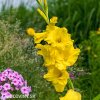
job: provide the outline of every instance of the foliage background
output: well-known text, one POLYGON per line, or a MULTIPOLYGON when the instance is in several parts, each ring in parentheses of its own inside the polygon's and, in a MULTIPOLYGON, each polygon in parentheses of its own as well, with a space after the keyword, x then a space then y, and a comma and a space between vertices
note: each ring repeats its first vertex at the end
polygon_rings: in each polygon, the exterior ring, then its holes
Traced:
MULTIPOLYGON (((33 39, 26 34, 26 29, 29 27, 34 27, 36 31, 40 31, 45 29, 46 24, 42 17, 37 13, 36 9, 37 5, 33 5, 29 10, 23 2, 22 2, 20 6, 16 8, 12 7, 12 6, 7 9, 6 10, 6 5, 3 5, 3 6, 0 13, 0 72, 8 67, 10 67, 15 70, 22 74, 28 81, 29 85, 33 86, 32 87, 32 93, 30 93, 35 95, 34 100, 58 100, 58 97, 65 94, 67 87, 64 92, 64 93, 60 94, 56 93, 54 89, 51 84, 44 80, 42 77, 46 70, 46 69, 42 67, 43 61, 42 57, 37 55, 36 52, 37 51, 34 47, 33 39)), ((63 26, 68 28, 70 34, 71 32, 72 36, 72 40, 73 38, 75 41, 75 46, 79 47, 81 49, 81 53, 77 62, 72 69, 68 69, 75 73, 75 80, 73 80, 76 90, 80 91, 82 94, 82 100, 93 100, 93 98, 99 94, 100 94, 100 35, 96 32, 99 27, 100 23, 100 0, 69 0, 48 0, 49 8, 49 14, 50 18, 53 16, 57 16, 59 20, 57 25, 61 27, 63 26)))

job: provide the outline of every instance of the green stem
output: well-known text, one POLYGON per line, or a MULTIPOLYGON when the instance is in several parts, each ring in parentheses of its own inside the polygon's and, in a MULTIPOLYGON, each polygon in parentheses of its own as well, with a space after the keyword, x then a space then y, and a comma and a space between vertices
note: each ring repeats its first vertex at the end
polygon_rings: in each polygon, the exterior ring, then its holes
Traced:
POLYGON ((74 90, 74 86, 70 78, 68 79, 68 83, 70 87, 70 88, 74 90))
POLYGON ((48 5, 47 5, 47 2, 46 5, 39 2, 38 0, 36 0, 38 4, 38 3, 42 10, 41 10, 43 13, 40 14, 43 18, 46 19, 45 21, 46 21, 47 24, 49 24, 49 17, 48 17, 48 5), (45 18, 44 17, 45 16, 45 18), (43 14, 44 13, 44 14, 43 14))

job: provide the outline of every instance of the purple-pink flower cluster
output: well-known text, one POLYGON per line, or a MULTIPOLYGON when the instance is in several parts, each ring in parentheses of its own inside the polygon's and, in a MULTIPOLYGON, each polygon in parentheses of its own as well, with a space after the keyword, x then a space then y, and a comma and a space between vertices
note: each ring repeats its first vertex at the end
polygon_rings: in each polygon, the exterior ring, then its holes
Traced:
POLYGON ((6 100, 8 98, 12 98, 13 96, 11 93, 11 92, 16 90, 17 92, 18 90, 22 92, 21 93, 27 96, 29 96, 29 94, 31 91, 31 87, 29 86, 27 86, 27 81, 23 79, 25 78, 22 77, 22 75, 15 71, 9 68, 0 73, 0 99, 2 100, 6 100))

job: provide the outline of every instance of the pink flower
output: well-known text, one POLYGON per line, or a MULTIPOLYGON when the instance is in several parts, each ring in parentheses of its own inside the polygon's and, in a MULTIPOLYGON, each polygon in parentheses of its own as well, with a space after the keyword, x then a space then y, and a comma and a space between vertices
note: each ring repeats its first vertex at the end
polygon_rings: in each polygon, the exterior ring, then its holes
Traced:
POLYGON ((6 83, 3 85, 3 89, 6 90, 10 90, 11 88, 10 84, 8 83, 6 83))
POLYGON ((14 78, 12 73, 9 73, 7 77, 9 80, 13 80, 14 78))
POLYGON ((25 84, 21 81, 19 81, 19 86, 23 86, 25 84))
POLYGON ((9 98, 12 98, 12 94, 7 91, 5 93, 4 91, 1 95, 1 100, 5 100, 9 98))
POLYGON ((9 74, 7 73, 9 72, 6 71, 2 72, 3 77, 4 76, 7 76, 9 74))
POLYGON ((1 74, 0 81, 5 81, 6 80, 6 76, 2 75, 1 74))
POLYGON ((26 86, 25 86, 21 88, 21 93, 26 95, 27 96, 28 96, 31 90, 31 88, 26 86))
POLYGON ((19 80, 16 79, 12 80, 11 84, 12 84, 16 86, 20 83, 17 81, 19 80))
POLYGON ((7 71, 9 73, 13 73, 13 70, 9 68, 8 68, 4 71, 7 71))
POLYGON ((14 70, 13 75, 14 77, 18 77, 19 75, 19 73, 15 71, 14 70))

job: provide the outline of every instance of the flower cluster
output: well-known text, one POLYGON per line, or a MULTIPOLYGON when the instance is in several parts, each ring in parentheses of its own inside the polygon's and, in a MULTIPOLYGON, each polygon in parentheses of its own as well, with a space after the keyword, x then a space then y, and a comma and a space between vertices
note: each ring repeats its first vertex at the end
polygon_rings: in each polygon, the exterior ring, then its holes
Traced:
POLYGON ((6 100, 7 98, 11 98, 14 96, 10 93, 12 92, 16 90, 16 91, 20 90, 22 94, 26 95, 27 97, 31 91, 31 87, 29 86, 27 86, 27 81, 25 81, 21 74, 20 74, 17 72, 9 68, 0 73, 0 91, 1 95, 0 93, 1 97, 0 95, 1 100, 6 100))
POLYGON ((63 92, 65 87, 67 83, 68 77, 69 79, 69 74, 66 70, 68 66, 72 66, 76 61, 80 52, 80 49, 76 48, 74 48, 73 44, 73 40, 71 39, 71 35, 69 34, 67 29, 64 27, 61 28, 54 25, 57 23, 57 17, 54 17, 50 19, 50 23, 47 25, 46 30, 40 33, 35 33, 34 29, 30 28, 27 31, 28 34, 34 37, 35 45, 36 43, 36 48, 40 49, 38 50, 38 54, 42 55, 44 59, 44 66, 47 68, 48 72, 48 73, 44 75, 44 78, 49 81, 52 82, 53 86, 54 86, 56 91, 59 92, 63 92))

